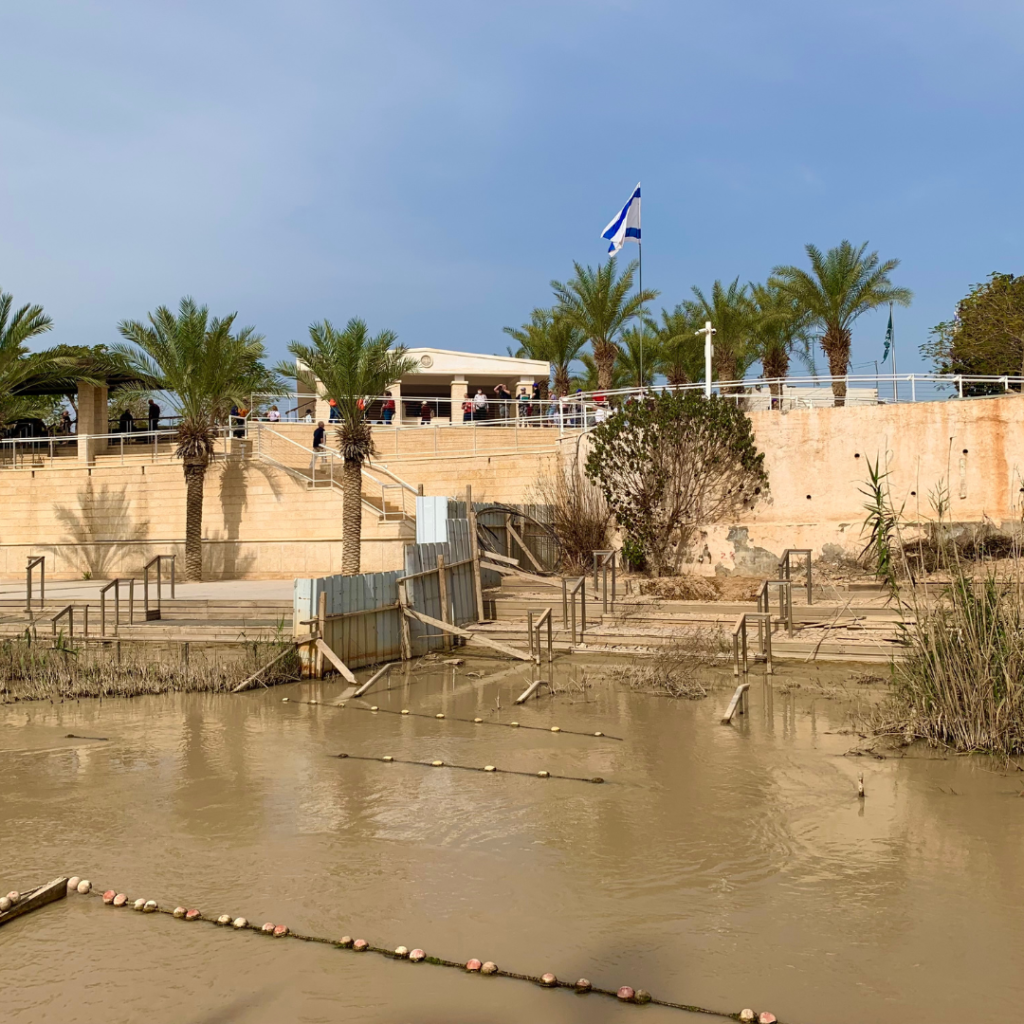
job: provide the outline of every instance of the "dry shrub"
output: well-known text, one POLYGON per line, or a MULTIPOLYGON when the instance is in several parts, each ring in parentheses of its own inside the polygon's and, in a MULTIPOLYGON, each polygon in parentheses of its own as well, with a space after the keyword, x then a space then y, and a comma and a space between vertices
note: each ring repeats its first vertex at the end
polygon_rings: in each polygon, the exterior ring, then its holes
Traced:
POLYGON ((599 488, 588 479, 579 464, 574 462, 558 462, 550 476, 544 478, 537 487, 539 501, 551 507, 551 524, 562 546, 562 563, 559 568, 568 575, 585 575, 593 564, 593 551, 607 548, 611 513, 599 488))
POLYGON ((721 632, 716 628, 704 628, 680 638, 671 646, 665 648, 650 661, 636 661, 628 665, 617 667, 613 675, 635 692, 693 700, 706 698, 712 687, 709 671, 727 649, 721 632))
POLYGON ((699 576, 694 574, 685 574, 677 576, 666 576, 654 578, 643 578, 638 581, 640 595, 657 597, 664 600, 717 601, 720 593, 716 578, 699 576))
MULTIPOLYGON (((0 703, 38 699, 56 700, 112 696, 128 697, 169 692, 226 692, 292 645, 273 641, 249 641, 229 650, 205 651, 191 644, 187 660, 179 643, 158 647, 123 641, 118 645, 75 645, 61 637, 45 642, 25 637, 0 642, 0 703)), ((299 664, 297 652, 268 668, 260 678, 270 685, 299 678, 299 664)))

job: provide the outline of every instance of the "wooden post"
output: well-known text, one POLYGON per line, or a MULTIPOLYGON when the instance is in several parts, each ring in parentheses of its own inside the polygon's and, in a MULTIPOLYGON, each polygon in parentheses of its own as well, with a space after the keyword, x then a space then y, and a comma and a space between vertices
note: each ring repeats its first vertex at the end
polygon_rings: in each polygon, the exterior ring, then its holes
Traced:
MULTIPOLYGON (((317 627, 319 639, 325 637, 326 623, 326 591, 321 591, 318 602, 318 618, 317 627)), ((316 670, 316 678, 323 678, 323 655, 318 646, 315 648, 316 670)))
POLYGON ((402 660, 409 660, 412 656, 411 637, 407 614, 408 607, 407 590, 407 585, 405 581, 399 581, 398 586, 399 616, 400 620, 402 660))
POLYGON ((481 562, 476 515, 471 505, 467 502, 471 552, 473 563, 473 574, 476 600, 477 620, 483 622, 485 618, 482 589, 481 568, 481 562))
MULTIPOLYGON (((441 611, 440 617, 443 622, 449 623, 451 619, 447 580, 447 574, 443 554, 437 554, 437 565, 441 611)), ((443 644, 445 651, 450 651, 452 646, 452 633, 443 632, 443 644)))

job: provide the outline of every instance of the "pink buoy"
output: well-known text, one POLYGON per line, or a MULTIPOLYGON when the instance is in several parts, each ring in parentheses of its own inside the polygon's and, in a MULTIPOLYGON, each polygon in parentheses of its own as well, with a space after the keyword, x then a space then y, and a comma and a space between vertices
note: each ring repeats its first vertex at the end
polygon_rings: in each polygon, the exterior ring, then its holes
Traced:
POLYGON ((185 921, 195 921, 202 918, 202 914, 200 910, 196 909, 187 909, 185 917, 185 921))
POLYGON ((355 939, 353 943, 352 948, 356 951, 366 951, 369 945, 367 941, 362 939, 355 939))
POLYGON ((425 959, 425 952, 421 949, 416 948, 409 953, 409 959, 414 962, 419 962, 425 959))
POLYGON ((126 905, 128 899, 125 893, 119 893, 113 898, 112 905, 115 907, 122 907, 126 905))
POLYGON ((580 978, 575 984, 576 991, 580 993, 585 993, 590 991, 592 987, 591 983, 588 979, 580 978))
POLYGON ((107 905, 112 904, 116 894, 116 890, 108 890, 103 893, 102 898, 102 902, 107 905))
POLYGON ((766 1011, 759 1013, 758 1020, 758 1024, 776 1024, 777 1020, 776 1016, 773 1013, 766 1011))
POLYGON ((623 1001, 632 1001, 634 997, 635 993, 634 989, 627 985, 625 985, 620 987, 617 993, 618 998, 623 1001))
POLYGON ((282 924, 276 926, 273 931, 273 937, 283 937, 289 935, 289 930, 287 926, 282 924))
POLYGON ((465 964, 465 969, 470 972, 478 972, 481 970, 482 964, 478 959, 471 959, 465 964))
POLYGON ((555 975, 551 973, 546 973, 541 976, 540 983, 546 987, 555 987, 557 984, 557 979, 555 975))
POLYGON ((262 934, 273 935, 275 927, 273 923, 269 922, 265 922, 262 926, 260 930, 262 934))
POLYGON ((496 963, 489 961, 483 963, 480 969, 481 974, 488 975, 492 975, 496 973, 498 969, 496 963))

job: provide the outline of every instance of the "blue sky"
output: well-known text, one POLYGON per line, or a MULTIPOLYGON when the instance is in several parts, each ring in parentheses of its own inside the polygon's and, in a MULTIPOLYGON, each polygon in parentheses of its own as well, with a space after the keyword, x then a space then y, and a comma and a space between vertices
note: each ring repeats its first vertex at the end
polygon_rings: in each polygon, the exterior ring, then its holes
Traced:
MULTIPOLYGON (((262 330, 275 357, 314 320, 363 316, 373 329, 392 327, 405 344, 504 352, 503 325, 517 325, 550 296, 548 281, 570 275, 572 260, 595 263, 605 258, 600 232, 640 179, 644 190, 644 280, 668 307, 717 278, 763 279, 777 262, 801 262, 804 242, 830 246, 845 237, 903 260, 894 278, 917 294, 912 309, 896 313, 901 370, 923 368, 915 348, 969 286, 993 270, 1020 272, 1024 6, 1016 2, 683 2, 572 0, 369 2, 66 2, 3 0, 0 20, 0 288, 44 305, 57 324, 47 341, 90 344, 115 340, 115 323, 187 294, 262 330)), ((859 320, 854 333, 854 365, 880 358, 885 313, 859 320)))

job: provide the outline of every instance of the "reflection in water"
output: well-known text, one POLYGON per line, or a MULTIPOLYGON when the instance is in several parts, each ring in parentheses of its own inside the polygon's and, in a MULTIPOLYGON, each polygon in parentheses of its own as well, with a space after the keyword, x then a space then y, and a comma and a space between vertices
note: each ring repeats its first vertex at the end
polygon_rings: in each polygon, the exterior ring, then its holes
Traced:
MULTIPOLYGON (((1023 993, 1015 958, 1023 937, 1019 862, 1024 810, 1015 781, 971 762, 921 750, 879 761, 844 757, 857 738, 844 734, 852 701, 834 694, 849 670, 782 665, 772 686, 752 676, 751 713, 731 728, 718 725, 732 680, 709 700, 694 703, 639 696, 600 680, 587 698, 550 697, 510 710, 529 672, 482 659, 459 670, 411 668, 372 698, 379 706, 611 732, 626 742, 281 703, 284 695, 334 699, 341 686, 315 683, 236 696, 195 694, 61 705, 29 704, 0 708, 0 861, 3 885, 24 887, 64 871, 140 895, 332 936, 359 935, 379 944, 418 946, 452 959, 489 958, 510 969, 645 987, 660 996, 732 1010, 752 1005, 804 1022, 996 1021, 1017 1011, 1023 993), (605 786, 331 758, 337 751, 606 777, 605 786), (865 772, 868 799, 856 799, 857 772, 865 772), (67 733, 109 736, 106 743, 65 738, 67 733)), ((431 968, 125 913, 71 898, 0 930, 4 1019, 19 1024, 74 1021, 540 1021, 685 1020, 687 1015, 431 968)))

